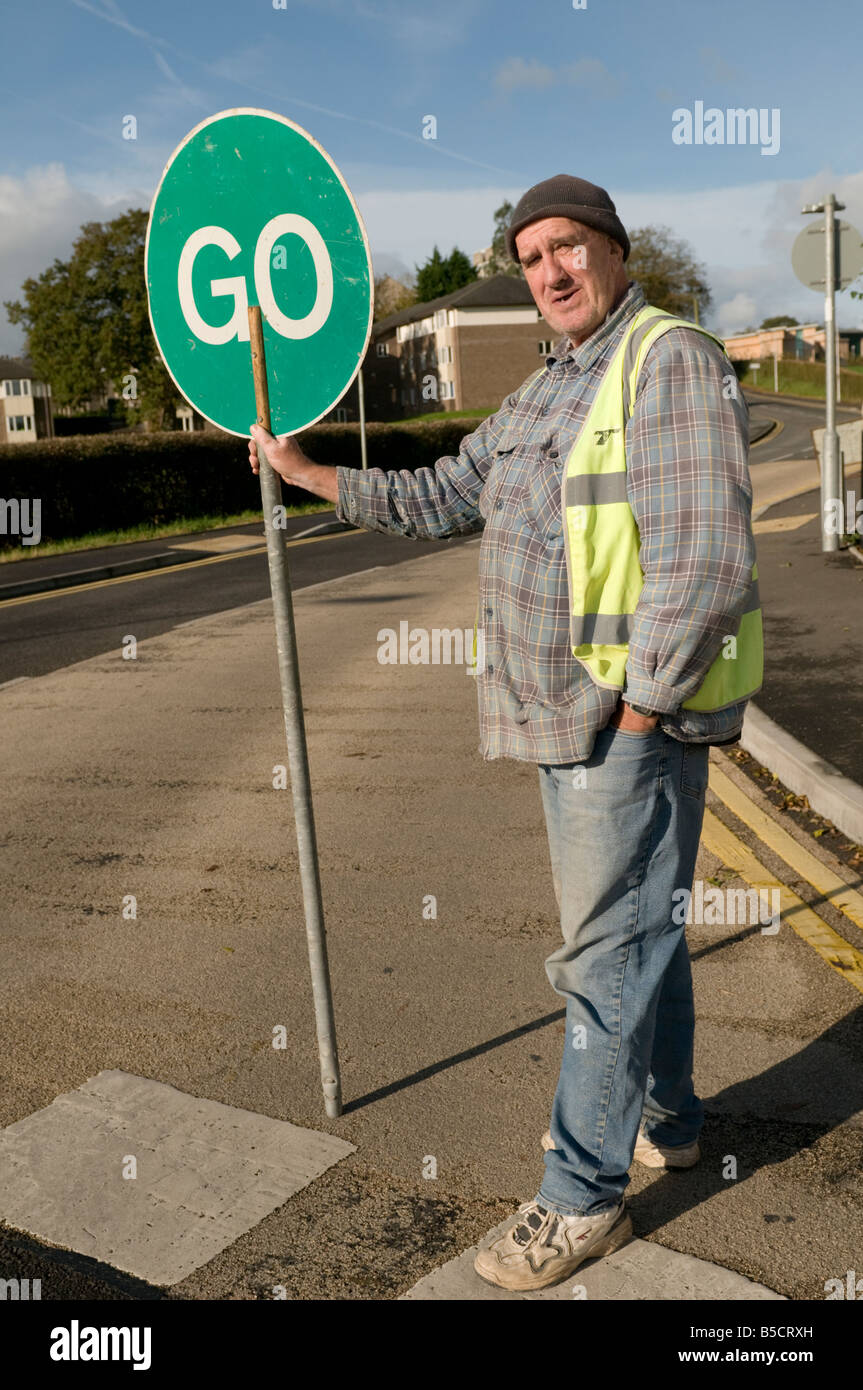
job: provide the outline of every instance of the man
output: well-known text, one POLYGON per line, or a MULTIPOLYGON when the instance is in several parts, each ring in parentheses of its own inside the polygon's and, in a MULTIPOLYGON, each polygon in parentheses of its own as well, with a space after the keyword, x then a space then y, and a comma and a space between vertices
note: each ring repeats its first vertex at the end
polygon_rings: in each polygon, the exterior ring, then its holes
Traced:
POLYGON ((340 520, 413 537, 438 538, 482 529, 478 599, 486 667, 477 676, 483 757, 509 757, 537 763, 564 943, 545 963, 550 983, 568 1001, 564 1056, 544 1147, 545 1175, 537 1198, 522 1205, 509 1231, 475 1259, 479 1275, 502 1288, 534 1290, 567 1278, 584 1259, 610 1253, 633 1236, 624 1196, 633 1157, 657 1167, 687 1167, 696 1162, 703 1111, 692 1084, 694 1009, 685 928, 672 908, 674 890, 692 886, 707 783, 709 744, 737 741, 747 699, 760 686, 762 653, 751 515, 747 411, 729 361, 713 338, 645 306, 643 291, 626 274, 629 240, 605 189, 561 174, 528 190, 512 214, 507 241, 544 318, 561 337, 543 367, 461 443, 460 453, 414 473, 315 466, 291 437, 278 442, 255 426, 249 456, 256 472, 255 440, 282 477, 336 503, 340 520))

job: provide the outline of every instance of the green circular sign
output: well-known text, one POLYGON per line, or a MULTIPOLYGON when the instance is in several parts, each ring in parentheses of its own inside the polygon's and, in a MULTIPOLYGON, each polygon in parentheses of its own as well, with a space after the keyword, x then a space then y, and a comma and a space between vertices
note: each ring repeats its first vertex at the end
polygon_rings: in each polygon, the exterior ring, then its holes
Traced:
POLYGON ((363 360, 371 332, 373 271, 365 229, 350 191, 330 157, 304 129, 273 112, 236 108, 208 118, 187 135, 168 163, 153 200, 146 241, 146 274, 152 327, 163 361, 182 394, 200 414, 226 431, 246 437, 256 417, 247 305, 261 306, 273 434, 292 434, 321 419, 347 391, 363 360))

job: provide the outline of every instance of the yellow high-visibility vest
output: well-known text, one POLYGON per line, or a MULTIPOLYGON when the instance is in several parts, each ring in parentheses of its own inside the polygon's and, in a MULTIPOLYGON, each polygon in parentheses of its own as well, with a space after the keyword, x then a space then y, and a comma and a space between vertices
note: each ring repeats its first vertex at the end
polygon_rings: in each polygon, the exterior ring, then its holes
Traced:
MULTIPOLYGON (((627 499, 625 428, 634 411, 638 375, 645 355, 657 338, 674 327, 684 327, 713 339, 724 350, 723 342, 699 326, 669 315, 650 305, 636 313, 605 373, 590 410, 566 462, 562 478, 562 506, 569 593, 570 637, 573 656, 585 667, 595 683, 606 688, 624 690, 629 641, 644 577, 639 560, 640 537, 637 522, 627 499)), ((682 703, 683 710, 716 711, 752 696, 763 682, 763 632, 755 563, 742 612, 732 631, 723 635, 717 655, 696 692, 682 703)), ((528 380, 527 389, 542 369, 528 380)))

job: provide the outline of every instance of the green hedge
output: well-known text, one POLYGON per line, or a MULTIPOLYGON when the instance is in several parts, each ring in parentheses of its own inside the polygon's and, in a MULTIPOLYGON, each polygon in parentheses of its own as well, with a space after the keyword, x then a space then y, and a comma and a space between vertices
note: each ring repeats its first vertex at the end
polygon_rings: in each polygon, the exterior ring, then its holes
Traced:
MULTIPOLYGON (((259 484, 247 464, 247 444, 241 439, 215 432, 169 431, 149 434, 123 433, 71 437, 14 445, 0 445, 0 498, 41 498, 42 539, 61 540, 89 533, 210 514, 233 514, 260 506, 259 484)), ((431 466, 442 455, 458 453, 460 442, 470 430, 470 422, 441 420, 415 423, 367 425, 368 465, 389 470, 431 466)), ((359 425, 355 424, 317 424, 298 436, 307 455, 318 463, 360 467, 359 425)), ((289 507, 310 500, 309 492, 284 485, 283 500, 289 507)), ((18 546, 18 538, 0 535, 0 547, 18 546)))

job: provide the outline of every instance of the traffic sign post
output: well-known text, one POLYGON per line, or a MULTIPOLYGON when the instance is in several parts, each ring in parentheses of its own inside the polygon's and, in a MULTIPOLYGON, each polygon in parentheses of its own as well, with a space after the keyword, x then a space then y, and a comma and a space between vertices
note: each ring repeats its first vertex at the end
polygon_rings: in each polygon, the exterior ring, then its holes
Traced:
MULTIPOLYGON (((299 861, 325 1109, 328 1116, 337 1117, 342 1113, 341 1085, 327 952, 320 878, 288 560, 284 531, 273 522, 281 499, 280 481, 259 444, 257 451, 273 605, 286 737, 288 746, 299 861)), ((271 420, 261 307, 249 306, 248 316, 258 424, 271 433, 271 420)))
POLYGON ((837 336, 835 320, 835 292, 851 283, 863 269, 863 240, 859 231, 848 223, 835 221, 835 213, 844 209, 831 192, 822 203, 809 205, 802 210, 804 214, 824 212, 824 225, 812 224, 799 234, 792 249, 792 267, 799 280, 810 289, 824 291, 825 345, 825 426, 821 462, 821 510, 822 552, 837 551, 840 539, 832 526, 828 529, 827 523, 836 500, 843 497, 844 481, 836 431, 837 336))
MULTIPOLYGON (((169 160, 152 203, 145 254, 150 316, 160 355, 179 390, 196 410, 225 431, 248 438, 251 418, 279 437, 297 432, 324 416, 344 394, 360 368, 371 333, 373 275, 366 232, 350 191, 329 156, 305 130, 277 114, 255 109, 236 109, 213 116, 192 130, 169 160)), ((259 472, 317 1032, 326 1115, 336 1118, 343 1111, 285 531, 280 524, 280 480, 258 447, 259 472)))

